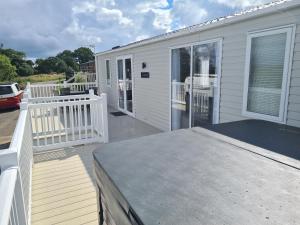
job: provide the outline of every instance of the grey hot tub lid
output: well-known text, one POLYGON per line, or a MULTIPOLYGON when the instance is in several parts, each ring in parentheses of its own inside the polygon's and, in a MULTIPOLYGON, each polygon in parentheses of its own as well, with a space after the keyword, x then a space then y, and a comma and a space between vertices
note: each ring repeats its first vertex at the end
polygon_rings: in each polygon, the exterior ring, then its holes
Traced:
MULTIPOLYGON (((299 180, 299 162, 295 160, 247 144, 201 128, 191 129, 159 134, 132 140, 109 144, 94 152, 95 159, 97 167, 101 169, 107 178, 104 183, 116 190, 112 196, 128 215, 130 211, 145 224, 173 224, 180 221, 186 224, 199 224, 227 222, 234 224, 239 224, 248 221, 261 221, 275 219, 282 222, 286 222, 283 218, 274 214, 276 210, 271 207, 279 202, 269 204, 262 199, 262 204, 272 208, 268 215, 264 217, 245 214, 245 209, 236 208, 234 219, 233 212, 229 212, 225 207, 230 207, 234 210, 229 193, 222 193, 224 197, 218 194, 232 185, 232 192, 241 190, 241 185, 237 185, 238 180, 225 183, 223 189, 216 184, 208 182, 210 186, 203 185, 205 180, 205 173, 213 175, 215 180, 222 179, 217 173, 210 171, 213 167, 204 168, 200 166, 197 172, 197 160, 201 161, 201 156, 208 159, 201 162, 214 161, 221 163, 220 156, 225 156, 224 160, 232 160, 233 154, 242 156, 242 160, 250 161, 254 165, 267 167, 274 171, 264 171, 263 177, 258 175, 257 179, 265 179, 264 175, 269 175, 273 172, 280 173, 283 169, 288 177, 299 180), (208 154, 213 152, 222 155, 215 156, 208 154), (216 151, 219 146, 223 146, 222 151, 216 151), (180 169, 176 168, 176 162, 180 165, 180 169), (219 201, 219 209, 216 204, 215 200, 219 201), (215 211, 209 216, 209 210, 215 211), (174 171, 178 172, 175 180, 174 171), (207 198, 203 195, 211 193, 207 198), (175 183, 184 181, 187 183, 175 183), (216 190, 214 194, 209 192, 216 190), (197 183, 197 179, 201 181, 197 183), (209 143, 213 146, 207 145, 209 143)), ((263 197, 263 195, 275 195, 274 191, 282 191, 275 187, 267 193, 254 193, 253 196, 263 197)), ((298 184, 291 184, 291 194, 300 194, 298 184)), ((257 188, 257 184, 251 184, 256 181, 248 177, 239 177, 252 182, 248 188, 257 188)), ((225 169, 224 173, 234 165, 226 165, 222 166, 216 165, 219 169, 225 169)), ((263 212, 253 205, 248 209, 260 213, 263 212)), ((299 219, 292 210, 288 215, 293 219, 299 219)), ((239 174, 238 166, 243 166, 242 162, 232 171, 239 174)), ((294 200, 290 206, 300 207, 294 200)), ((252 176, 251 171, 245 171, 246 175, 252 176)), ((253 204, 259 204, 257 199, 253 199, 253 204)), ((283 199, 283 207, 289 205, 283 199)), ((271 183, 276 181, 271 177, 271 183)), ((244 192, 243 197, 248 196, 244 192)), ((282 186, 284 181, 279 182, 282 186)), ((253 189, 247 191, 252 193, 253 189)))

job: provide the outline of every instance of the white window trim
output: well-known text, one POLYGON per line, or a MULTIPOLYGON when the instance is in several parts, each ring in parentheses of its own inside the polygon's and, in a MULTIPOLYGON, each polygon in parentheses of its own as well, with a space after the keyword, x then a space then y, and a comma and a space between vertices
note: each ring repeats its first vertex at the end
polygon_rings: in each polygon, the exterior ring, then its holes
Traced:
MULTIPOLYGON (((116 88, 117 94, 117 98, 118 110, 123 112, 130 116, 131 116, 135 118, 136 117, 135 110, 135 83, 133 67, 133 55, 129 54, 130 55, 125 55, 117 56, 115 60, 116 65, 115 65, 117 81, 116 85, 117 89, 116 88), (125 109, 120 108, 119 103, 119 89, 118 66, 118 60, 123 60, 123 74, 125 70, 125 62, 124 64, 125 59, 130 59, 131 61, 132 80, 132 103, 133 105, 132 112, 130 112, 126 109, 127 107, 123 108, 125 109)), ((125 101, 127 101, 126 94, 125 96, 125 101)))
POLYGON ((105 75, 106 85, 109 87, 111 87, 112 79, 111 75, 112 75, 110 59, 105 59, 105 75), (106 65, 107 60, 109 64, 109 69, 110 71, 109 70, 110 79, 107 79, 107 63, 106 65))
POLYGON ((273 122, 281 123, 285 124, 286 120, 289 90, 290 77, 291 71, 291 66, 293 55, 294 44, 295 30, 295 25, 287 25, 289 26, 284 26, 252 32, 249 32, 247 36, 246 56, 245 65, 244 92, 243 95, 243 104, 242 115, 252 118, 265 120, 273 122), (256 37, 260 37, 275 34, 279 34, 281 33, 287 33, 286 45, 285 52, 284 66, 282 83, 281 92, 281 98, 280 103, 279 116, 277 117, 248 111, 247 106, 249 83, 251 50, 252 38, 256 37))

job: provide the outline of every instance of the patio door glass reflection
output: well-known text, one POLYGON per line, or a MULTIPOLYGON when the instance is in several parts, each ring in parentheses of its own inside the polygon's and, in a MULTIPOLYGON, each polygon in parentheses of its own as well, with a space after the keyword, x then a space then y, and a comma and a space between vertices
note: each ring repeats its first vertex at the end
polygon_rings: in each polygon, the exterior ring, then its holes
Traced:
POLYGON ((125 104, 124 106, 125 100, 124 91, 124 87, 123 70, 123 60, 117 60, 117 64, 118 80, 118 87, 119 103, 119 108, 124 110, 125 108, 125 104))
POLYGON ((189 128, 189 120, 190 116, 189 107, 190 97, 189 90, 190 88, 189 83, 190 75, 191 53, 191 47, 186 48, 172 49, 172 60, 171 65, 172 69, 171 78, 172 86, 171 84, 172 93, 171 106, 171 110, 172 130, 183 128, 189 128))
POLYGON ((126 102, 126 110, 131 113, 133 112, 132 109, 133 104, 132 93, 132 78, 131 63, 131 59, 129 58, 127 59, 125 59, 125 82, 126 90, 125 88, 126 102))
POLYGON ((171 54, 171 128, 172 130, 216 123, 218 122, 218 109, 219 105, 218 98, 218 83, 220 67, 219 66, 220 55, 219 54, 220 42, 211 42, 203 44, 193 45, 187 47, 172 49, 171 54))
POLYGON ((218 55, 219 51, 217 42, 213 42, 215 43, 211 43, 193 46, 193 68, 192 75, 193 79, 192 83, 191 114, 191 127, 215 123, 217 120, 217 116, 216 107, 218 103, 216 98, 218 89, 217 90, 218 72, 218 63, 219 57, 218 55))
POLYGON ((133 89, 132 80, 132 65, 131 58, 127 57, 123 57, 117 60, 118 84, 119 102, 119 109, 129 114, 133 113, 133 102, 132 87, 133 89))

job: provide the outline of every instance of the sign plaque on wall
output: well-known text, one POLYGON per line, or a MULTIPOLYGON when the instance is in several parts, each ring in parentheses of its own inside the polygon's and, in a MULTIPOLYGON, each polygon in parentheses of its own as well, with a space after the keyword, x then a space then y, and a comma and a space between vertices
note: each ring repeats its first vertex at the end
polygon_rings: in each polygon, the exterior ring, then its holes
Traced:
POLYGON ((141 78, 150 78, 150 73, 148 72, 141 72, 141 78))

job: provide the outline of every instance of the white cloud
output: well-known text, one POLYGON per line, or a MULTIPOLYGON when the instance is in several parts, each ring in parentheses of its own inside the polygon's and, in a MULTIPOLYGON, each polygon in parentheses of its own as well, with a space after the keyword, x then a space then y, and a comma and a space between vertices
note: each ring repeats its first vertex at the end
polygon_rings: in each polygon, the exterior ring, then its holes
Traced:
POLYGON ((171 10, 154 9, 152 10, 155 15, 154 21, 153 22, 153 26, 158 29, 163 30, 167 32, 171 31, 172 17, 170 11, 171 10))
POLYGON ((234 11, 238 8, 243 8, 272 0, 173 0, 172 8, 166 0, 70 0, 66 1, 58 0, 45 1, 37 0, 0 0, 1 17, 0 24, 0 43, 4 43, 4 47, 9 47, 25 51, 29 57, 44 57, 53 55, 65 49, 72 49, 91 44, 96 44, 96 51, 109 50, 112 46, 121 45, 153 36, 186 26, 193 25, 218 16, 227 14, 234 11))
POLYGON ((149 36, 147 35, 140 35, 136 37, 135 41, 138 41, 149 38, 149 36))
POLYGON ((211 2, 216 2, 220 4, 222 4, 228 6, 232 8, 246 8, 251 6, 263 4, 267 2, 270 2, 270 0, 211 0, 211 2))
POLYGON ((208 13, 206 9, 202 6, 201 1, 183 0, 174 0, 174 7, 172 11, 173 16, 173 20, 177 22, 178 27, 186 26, 199 23, 203 21, 208 15, 208 13))
POLYGON ((168 7, 168 2, 165 0, 155 0, 151 1, 141 1, 136 5, 136 9, 141 12, 146 12, 150 11, 154 9, 159 9, 168 7))
POLYGON ((75 5, 72 9, 75 14, 84 13, 90 13, 95 11, 96 9, 96 5, 91 2, 82 2, 77 5, 75 5))
POLYGON ((100 36, 97 36, 97 30, 95 30, 92 28, 88 28, 84 26, 80 26, 78 21, 74 20, 73 21, 70 26, 69 26, 65 29, 65 33, 69 35, 74 37, 78 42, 85 46, 88 45, 93 44, 97 44, 102 42, 102 40, 100 36))
POLYGON ((110 9, 103 7, 102 9, 101 7, 97 13, 97 19, 100 23, 101 22, 108 20, 115 20, 121 25, 129 26, 133 25, 133 24, 132 20, 124 16, 122 11, 118 9, 110 9))

